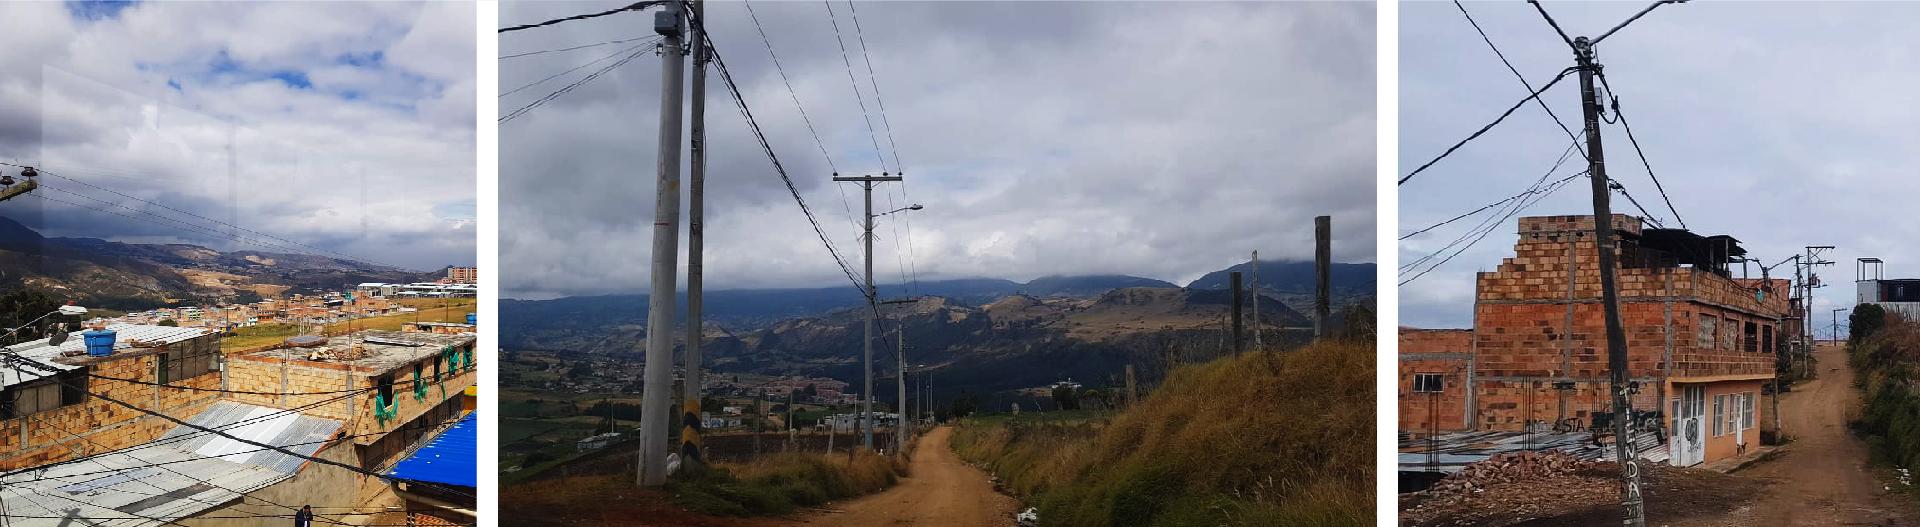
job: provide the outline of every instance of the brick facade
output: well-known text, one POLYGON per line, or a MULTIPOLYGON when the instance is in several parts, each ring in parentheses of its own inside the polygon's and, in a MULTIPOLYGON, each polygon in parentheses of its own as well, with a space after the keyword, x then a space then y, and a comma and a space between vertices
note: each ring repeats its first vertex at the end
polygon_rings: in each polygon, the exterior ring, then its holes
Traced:
MULTIPOLYGON (((1515 252, 1492 271, 1477 274, 1473 329, 1468 343, 1463 415, 1472 415, 1472 429, 1520 431, 1530 422, 1548 425, 1569 420, 1590 426, 1592 413, 1610 411, 1605 325, 1591 215, 1520 218, 1515 252)), ((1775 348, 1783 337, 1781 320, 1788 314, 1788 279, 1734 279, 1720 269, 1672 263, 1681 256, 1643 245, 1641 219, 1617 214, 1613 221, 1618 237, 1616 287, 1627 346, 1629 378, 1641 383, 1633 407, 1670 414, 1679 385, 1730 383, 1737 389, 1768 380, 1774 376, 1775 348)), ((1409 361, 1409 330, 1402 330, 1402 384, 1405 391, 1415 371, 1439 366, 1438 361, 1409 361)), ((1427 403, 1403 396, 1401 406, 1403 429, 1426 421, 1427 403)), ((1416 331, 1411 336, 1417 344, 1428 338, 1416 331)))
POLYGON ((1457 329, 1425 330, 1403 328, 1399 335, 1399 429, 1417 435, 1464 430, 1467 410, 1466 373, 1471 364, 1472 331, 1457 329), (1438 376, 1439 391, 1433 391, 1434 385, 1415 386, 1420 376, 1438 376))
MULTIPOLYGON (((135 446, 159 438, 174 427, 174 423, 95 397, 86 397, 84 402, 0 421, 0 471, 44 465, 135 446)), ((214 372, 171 381, 165 386, 157 386, 159 361, 163 354, 204 351, 218 343, 209 335, 159 347, 120 350, 109 357, 74 359, 84 365, 81 371, 98 377, 87 378, 78 373, 66 382, 84 382, 88 392, 107 394, 117 401, 175 416, 192 416, 204 410, 218 398, 220 385, 220 373, 214 372), (106 380, 100 377, 133 380, 138 382, 106 380)))

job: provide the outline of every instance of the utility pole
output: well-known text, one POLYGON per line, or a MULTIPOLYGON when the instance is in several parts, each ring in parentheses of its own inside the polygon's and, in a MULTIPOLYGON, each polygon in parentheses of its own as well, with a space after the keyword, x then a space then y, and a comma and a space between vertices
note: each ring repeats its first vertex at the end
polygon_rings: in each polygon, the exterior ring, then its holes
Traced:
POLYGON ((836 182, 856 182, 862 187, 864 195, 864 223, 863 227, 865 296, 869 307, 863 341, 863 359, 864 385, 861 423, 863 431, 863 446, 869 450, 873 449, 872 423, 873 381, 873 344, 877 313, 877 293, 873 279, 873 241, 874 219, 872 191, 876 182, 901 182, 903 177, 884 173, 880 176, 840 176, 836 173, 831 179, 836 182))
POLYGON ((652 234, 650 299, 643 374, 643 397, 638 478, 641 486, 661 486, 667 479, 666 455, 672 384, 674 312, 680 200, 679 160, 683 91, 684 21, 680 2, 667 2, 662 11, 655 12, 654 31, 664 36, 660 52, 662 59, 662 84, 657 165, 655 220, 652 234))
POLYGON ((897 383, 897 390, 898 404, 896 409, 895 444, 895 452, 903 452, 908 434, 907 430, 908 414, 906 409, 907 397, 905 381, 907 374, 907 365, 904 359, 904 353, 905 345, 904 340, 905 324, 903 318, 896 318, 897 339, 896 358, 899 369, 897 383))
POLYGON ((679 450, 682 465, 690 469, 698 469, 703 462, 700 453, 703 429, 700 417, 703 386, 702 370, 703 306, 703 207, 705 152, 704 108, 705 104, 705 65, 708 55, 705 39, 703 0, 693 0, 691 4, 693 19, 699 22, 690 26, 692 65, 689 141, 690 155, 689 215, 688 219, 689 255, 687 272, 688 308, 686 328, 683 405, 679 450))
POLYGON ((38 187, 37 178, 38 173, 33 167, 26 167, 21 170, 21 174, 26 180, 17 184, 10 176, 0 175, 0 201, 4 201, 31 191, 38 187))
MULTIPOLYGON (((1623 524, 1629 527, 1645 527, 1645 514, 1639 479, 1639 464, 1632 446, 1629 423, 1632 413, 1629 395, 1631 391, 1625 335, 1620 316, 1615 279, 1615 261, 1609 179, 1606 175, 1599 124, 1601 108, 1594 85, 1594 76, 1600 66, 1595 63, 1591 41, 1582 35, 1573 42, 1581 86, 1594 215, 1596 248, 1598 255, 1612 395, 1615 452, 1622 469, 1621 497, 1625 515, 1623 524)), ((1321 228, 1317 220, 1316 231, 1321 228)))
POLYGON ((1232 303, 1230 308, 1232 321, 1231 326, 1231 349, 1236 357, 1240 355, 1243 345, 1243 327, 1242 304, 1243 291, 1241 272, 1230 272, 1229 278, 1231 291, 1230 299, 1232 303))
POLYGON ((1254 349, 1259 350, 1265 350, 1262 335, 1262 321, 1259 314, 1260 294, 1258 280, 1258 250, 1253 250, 1251 257, 1251 264, 1250 289, 1252 293, 1252 320, 1254 349))
POLYGON ((1316 241, 1315 254, 1316 286, 1314 332, 1316 340, 1326 338, 1330 332, 1330 266, 1331 262, 1330 245, 1330 216, 1317 216, 1314 220, 1316 241))

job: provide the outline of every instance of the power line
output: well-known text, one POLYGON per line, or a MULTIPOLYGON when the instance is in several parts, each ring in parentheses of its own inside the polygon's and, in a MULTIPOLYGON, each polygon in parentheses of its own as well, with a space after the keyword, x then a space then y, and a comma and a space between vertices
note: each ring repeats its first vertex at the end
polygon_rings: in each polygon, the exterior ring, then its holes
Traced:
MULTIPOLYGON (((1471 247, 1491 233, 1495 229, 1489 228, 1483 230, 1470 242, 1458 248, 1450 255, 1417 274, 1399 283, 1402 286, 1418 279, 1435 269, 1444 265, 1471 247)), ((1523 201, 1513 208, 1494 225, 1503 224, 1508 219, 1562 188, 1574 178, 1567 178, 1558 181, 1537 194, 1531 201, 1523 201)), ((1587 175, 1584 171, 1576 175, 1587 175)))
POLYGON ((1639 12, 1602 34, 1591 42, 1592 45, 1596 45, 1616 32, 1644 16, 1661 5, 1671 3, 1680 3, 1686 0, 1659 0, 1654 2, 1639 12))
POLYGON ((1617 179, 1609 178, 1609 184, 1611 189, 1617 191, 1628 199, 1632 205, 1642 213, 1642 215, 1652 222, 1657 227, 1664 227, 1661 220, 1646 210, 1626 189, 1617 179))
POLYGON ((578 71, 587 67, 639 49, 648 45, 656 44, 662 37, 654 37, 647 42, 620 50, 613 53, 538 80, 499 94, 499 97, 505 97, 536 85, 543 84, 556 78, 578 71))
MULTIPOLYGON (((1465 218, 1499 205, 1534 194, 1535 190, 1529 189, 1528 191, 1516 194, 1438 223, 1401 236, 1398 240, 1404 240, 1465 218)), ((1582 174, 1573 174, 1564 179, 1571 179, 1582 174)), ((1551 184, 1559 184, 1558 180, 1551 184)))
MULTIPOLYGON (((860 281, 822 229, 815 215, 802 196, 779 160, 766 136, 754 118, 723 59, 711 41, 710 32, 702 30, 701 35, 707 46, 713 62, 738 110, 778 175, 837 265, 866 299, 873 300, 873 296, 862 286, 860 281)), ((694 23, 703 25, 704 21, 694 16, 694 23)))
MULTIPOLYGON (((752 7, 751 2, 743 0, 741 5, 745 6, 756 29, 759 33, 776 69, 787 89, 795 106, 811 134, 817 146, 828 164, 831 171, 837 174, 838 170, 835 165, 813 123, 806 113, 797 96, 797 92, 794 88, 771 44, 770 40, 755 12, 752 7)), ((711 39, 706 38, 710 45, 711 39)))
MULTIPOLYGON (((1428 262, 1462 243, 1467 243, 1470 238, 1474 238, 1478 232, 1495 228, 1516 207, 1525 207, 1525 198, 1501 209, 1500 213, 1485 219, 1464 234, 1426 256, 1400 266, 1399 271, 1403 274, 1428 262)), ((1569 160, 1576 146, 1570 144, 1557 159, 1551 167, 1527 187, 1523 194, 1531 194, 1539 192, 1546 184, 1548 178, 1569 160)))
MULTIPOLYGON (((41 189, 54 191, 82 198, 106 205, 121 208, 141 214, 146 214, 151 218, 145 218, 92 207, 87 205, 48 197, 43 194, 36 195, 43 199, 72 206, 118 215, 126 218, 156 223, 152 220, 164 220, 183 229, 219 237, 228 237, 228 235, 210 228, 189 223, 173 218, 151 214, 123 204, 110 202, 95 197, 48 185, 41 185, 41 189)), ((266 249, 296 253, 307 253, 301 250, 242 237, 232 237, 233 241, 266 249)))
MULTIPOLYGON (((1508 70, 1518 79, 1530 93, 1534 90, 1533 86, 1510 62, 1470 14, 1459 0, 1454 0, 1454 4, 1461 13, 1508 70)), ((1578 138, 1551 109, 1541 100, 1535 97, 1534 102, 1553 119, 1556 124, 1562 129, 1571 141, 1578 142, 1578 138)), ((1581 153, 1584 159, 1586 155, 1583 150, 1581 153)))
POLYGON ((831 0, 823 0, 823 4, 829 13, 829 17, 840 49, 848 79, 860 108, 877 158, 884 172, 885 169, 885 156, 877 141, 877 134, 872 124, 870 115, 857 83, 846 47, 843 39, 832 7, 831 0))
POLYGON ((634 3, 623 7, 595 13, 576 15, 549 20, 536 23, 505 27, 498 30, 498 33, 512 32, 548 26, 565 22, 589 19, 599 17, 607 16, 624 12, 641 10, 666 3, 665 1, 649 0, 634 3))
POLYGON ((660 38, 657 36, 644 36, 633 38, 607 41, 591 44, 579 45, 565 48, 551 49, 505 55, 498 57, 499 60, 503 60, 543 54, 571 51, 596 47, 606 45, 625 43, 653 38, 660 38))
MULTIPOLYGON (((900 160, 897 146, 881 93, 866 45, 856 9, 852 0, 847 0, 848 8, 855 26, 857 38, 860 44, 862 54, 869 74, 869 78, 889 141, 889 146, 893 155, 896 171, 904 172, 904 167, 900 160)), ((903 188, 903 199, 905 194, 903 188)))
POLYGON ((529 103, 499 118, 496 124, 504 124, 529 112, 579 87, 596 79, 606 73, 628 63, 644 54, 646 50, 642 49, 635 52, 574 82, 529 103))
POLYGON ((1596 70, 1597 75, 1610 97, 1612 110, 1622 127, 1626 131, 1630 141, 1649 176, 1653 182, 1670 212, 1675 216, 1676 220, 1684 230, 1687 226, 1673 205, 1664 188, 1651 166, 1620 107, 1618 99, 1608 82, 1602 70, 1596 70))
POLYGON ((1523 106, 1529 101, 1537 98, 1544 92, 1576 70, 1575 68, 1568 68, 1563 70, 1553 79, 1513 105, 1489 123, 1444 151, 1439 155, 1398 180, 1398 184, 1403 185, 1415 176, 1451 154, 1467 143, 1479 137, 1523 106))

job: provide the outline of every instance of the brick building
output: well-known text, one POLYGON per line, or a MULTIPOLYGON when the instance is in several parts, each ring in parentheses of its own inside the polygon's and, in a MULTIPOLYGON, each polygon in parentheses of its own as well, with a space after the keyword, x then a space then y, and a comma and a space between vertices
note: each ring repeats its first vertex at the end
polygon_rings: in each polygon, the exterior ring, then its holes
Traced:
MULTIPOLYGON (((1488 431, 1519 431, 1593 427, 1611 416, 1605 327, 1592 216, 1521 217, 1515 252, 1493 271, 1478 273, 1472 330, 1401 330, 1401 427, 1404 432, 1423 433, 1419 428, 1488 431)), ((1659 416, 1651 431, 1666 439, 1673 464, 1683 466, 1734 456, 1758 442, 1757 429, 1766 422, 1761 387, 1773 378, 1783 319, 1789 315, 1789 280, 1733 278, 1727 265, 1746 253, 1730 236, 1703 236, 1681 229, 1645 229, 1640 218, 1616 215, 1616 286, 1628 347, 1629 378, 1639 386, 1633 400, 1635 411, 1659 416)))
POLYGON ((112 354, 101 357, 87 355, 81 332, 75 332, 59 346, 50 345, 44 340, 9 347, 21 357, 62 371, 54 376, 33 367, 0 369, 0 470, 10 470, 69 460, 146 443, 162 436, 174 427, 174 423, 88 395, 102 392, 119 401, 154 409, 168 415, 194 415, 215 402, 218 393, 203 390, 221 387, 218 343, 211 331, 195 328, 119 324, 106 327, 118 335, 112 354))
POLYGON ((448 283, 463 284, 473 284, 477 283, 477 268, 471 267, 449 266, 446 270, 446 279, 448 283))

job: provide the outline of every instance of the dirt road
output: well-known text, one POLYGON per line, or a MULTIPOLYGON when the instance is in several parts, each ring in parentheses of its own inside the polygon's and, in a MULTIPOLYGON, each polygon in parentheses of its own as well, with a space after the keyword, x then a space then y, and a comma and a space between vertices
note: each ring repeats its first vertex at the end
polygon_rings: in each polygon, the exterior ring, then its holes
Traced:
POLYGON ((829 505, 826 512, 807 517, 794 525, 885 526, 1001 527, 1011 525, 1016 501, 996 491, 985 473, 962 462, 949 446, 953 428, 944 426, 934 429, 921 439, 911 463, 911 477, 902 479, 895 487, 881 493, 829 505))
POLYGON ((1857 408, 1859 396, 1842 346, 1822 345, 1815 348, 1819 378, 1798 384, 1779 400, 1784 427, 1793 440, 1776 458, 1735 474, 1770 482, 1764 495, 1725 518, 1683 523, 1687 525, 1760 525, 1805 526, 1846 525, 1901 526, 1920 525, 1920 516, 1908 497, 1886 491, 1888 473, 1869 466, 1866 444, 1848 431, 1846 420, 1857 408))

